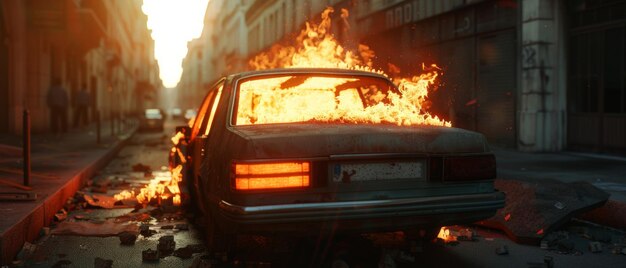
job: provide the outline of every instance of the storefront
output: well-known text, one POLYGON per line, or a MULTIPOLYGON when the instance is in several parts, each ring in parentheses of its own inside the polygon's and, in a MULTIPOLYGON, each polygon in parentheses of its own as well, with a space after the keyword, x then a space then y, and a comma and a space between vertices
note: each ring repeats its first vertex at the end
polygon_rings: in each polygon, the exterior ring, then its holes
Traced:
POLYGON ((567 145, 569 149, 574 150, 615 153, 626 153, 626 16, 626 1, 622 0, 602 1, 576 0, 578 1, 567 1, 569 20, 569 33, 568 96, 567 145))
POLYGON ((487 1, 471 5, 451 6, 447 12, 444 7, 434 6, 431 10, 441 8, 442 13, 430 15, 423 10, 431 9, 427 6, 421 7, 422 1, 404 1, 397 5, 370 15, 363 19, 358 25, 370 25, 366 33, 362 34, 362 42, 370 46, 377 54, 375 65, 386 70, 389 63, 396 65, 404 76, 419 73, 422 65, 437 64, 444 72, 437 91, 430 93, 434 113, 453 122, 454 126, 480 132, 486 135, 492 145, 507 147, 516 147, 516 140, 517 52, 518 41, 516 28, 518 7, 513 1, 487 1))

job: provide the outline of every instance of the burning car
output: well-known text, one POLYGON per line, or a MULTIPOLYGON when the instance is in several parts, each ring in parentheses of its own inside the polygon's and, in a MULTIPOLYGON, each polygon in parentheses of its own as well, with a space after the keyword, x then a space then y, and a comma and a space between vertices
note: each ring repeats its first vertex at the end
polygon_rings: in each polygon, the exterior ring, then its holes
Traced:
POLYGON ((228 246, 236 234, 319 234, 323 232, 367 232, 404 231, 408 234, 417 233, 435 236, 441 225, 469 223, 490 217, 504 205, 504 194, 494 189, 493 180, 496 175, 496 162, 482 134, 450 127, 450 123, 422 111, 416 100, 416 92, 405 86, 399 87, 383 74, 366 71, 326 68, 290 68, 248 72, 231 75, 220 80, 207 94, 191 127, 179 127, 181 139, 172 150, 171 166, 184 165, 182 173, 193 200, 207 216, 207 229, 210 247, 228 246))

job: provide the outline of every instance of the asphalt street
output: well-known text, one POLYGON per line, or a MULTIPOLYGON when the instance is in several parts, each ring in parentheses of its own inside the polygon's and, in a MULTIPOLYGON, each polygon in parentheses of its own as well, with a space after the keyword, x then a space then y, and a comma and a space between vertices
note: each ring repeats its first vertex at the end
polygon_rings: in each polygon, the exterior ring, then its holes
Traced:
MULTIPOLYGON (((239 249, 226 256, 199 250, 186 258, 171 254, 151 262, 142 261, 142 251, 149 249, 156 250, 161 237, 172 235, 177 249, 188 246, 201 247, 203 243, 202 226, 194 216, 193 208, 179 208, 169 213, 153 213, 159 206, 155 206, 133 212, 133 207, 107 209, 90 207, 73 209, 64 218, 57 222, 57 227, 63 221, 79 221, 100 222, 114 219, 116 223, 136 225, 147 224, 155 233, 150 236, 138 235, 134 245, 121 245, 120 240, 117 236, 100 237, 96 236, 43 234, 39 240, 22 250, 14 266, 31 267, 92 267, 98 258, 112 261, 112 267, 209 267, 196 265, 201 262, 210 263, 215 267, 445 267, 547 267, 549 261, 556 267, 626 267, 626 255, 611 253, 612 245, 624 239, 624 232, 580 223, 569 223, 562 231, 568 237, 555 248, 543 249, 537 245, 523 245, 513 242, 500 232, 473 226, 459 227, 472 229, 475 235, 473 241, 462 241, 446 243, 440 240, 421 243, 405 242, 402 233, 391 233, 345 236, 300 238, 269 239, 265 237, 243 237, 237 240, 239 249), (603 248, 600 253, 590 253, 588 230, 602 234, 609 239, 602 242, 603 248), (180 224, 187 225, 189 230, 170 228, 180 224)), ((162 133, 138 133, 108 166, 103 169, 82 192, 92 191, 99 181, 110 179, 123 180, 122 186, 109 188, 106 192, 118 192, 126 188, 146 184, 149 180, 144 173, 133 170, 133 166, 140 164, 149 167, 151 171, 160 172, 165 169, 170 142, 169 137, 178 123, 171 120, 166 123, 166 130, 162 133)), ((51 232, 56 228, 52 225, 51 232)))

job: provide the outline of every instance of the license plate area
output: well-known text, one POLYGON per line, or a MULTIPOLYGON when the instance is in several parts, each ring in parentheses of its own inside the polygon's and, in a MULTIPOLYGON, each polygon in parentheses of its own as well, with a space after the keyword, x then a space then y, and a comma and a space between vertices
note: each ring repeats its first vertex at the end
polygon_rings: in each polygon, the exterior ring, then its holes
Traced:
POLYGON ((425 162, 412 160, 413 161, 383 161, 361 162, 341 162, 329 163, 330 177, 334 183, 338 183, 342 182, 346 183, 355 182, 378 181, 405 180, 425 181, 425 162))

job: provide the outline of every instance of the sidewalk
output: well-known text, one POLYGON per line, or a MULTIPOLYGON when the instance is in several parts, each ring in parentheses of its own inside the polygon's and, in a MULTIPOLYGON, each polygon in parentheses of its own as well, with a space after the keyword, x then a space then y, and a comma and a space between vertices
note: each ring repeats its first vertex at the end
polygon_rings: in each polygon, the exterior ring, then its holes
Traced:
POLYGON ((589 154, 584 154, 568 152, 556 153, 526 153, 508 149, 492 148, 492 150, 496 156, 498 171, 498 178, 519 180, 524 181, 534 181, 544 179, 555 179, 563 182, 586 181, 603 190, 611 194, 610 199, 626 204, 626 158, 589 154))
MULTIPOLYGON (((49 134, 32 135, 31 142, 31 155, 32 169, 30 183, 32 191, 26 191, 4 183, 0 183, 0 193, 13 193, 20 194, 29 193, 38 194, 35 201, 0 201, 0 265, 6 265, 10 263, 22 247, 25 241, 34 241, 44 226, 49 226, 54 214, 63 207, 65 200, 74 194, 83 183, 108 163, 123 146, 136 130, 136 124, 132 124, 119 135, 111 136, 110 122, 103 122, 101 132, 101 144, 96 143, 96 125, 92 124, 84 129, 74 129, 60 137, 49 134)), ((21 137, 2 135, 0 139, 0 179, 6 182, 11 182, 22 184, 22 154, 14 149, 21 148, 21 137)))

